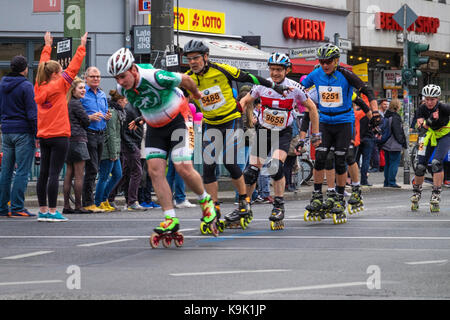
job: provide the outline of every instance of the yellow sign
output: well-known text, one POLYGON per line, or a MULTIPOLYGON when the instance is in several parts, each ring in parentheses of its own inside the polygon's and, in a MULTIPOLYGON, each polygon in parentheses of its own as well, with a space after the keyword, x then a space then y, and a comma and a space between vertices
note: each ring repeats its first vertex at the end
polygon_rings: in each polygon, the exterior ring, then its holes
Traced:
POLYGON ((352 66, 352 70, 363 82, 367 82, 369 81, 368 76, 368 63, 366 62, 364 63, 352 66))
MULTIPOLYGON (((225 13, 194 9, 182 8, 178 7, 178 14, 179 18, 178 23, 178 29, 186 31, 192 31, 208 33, 212 33, 225 34, 225 13)), ((174 11, 174 29, 177 30, 177 9, 175 6, 174 11)), ((151 13, 148 16, 148 22, 151 26, 151 13)))

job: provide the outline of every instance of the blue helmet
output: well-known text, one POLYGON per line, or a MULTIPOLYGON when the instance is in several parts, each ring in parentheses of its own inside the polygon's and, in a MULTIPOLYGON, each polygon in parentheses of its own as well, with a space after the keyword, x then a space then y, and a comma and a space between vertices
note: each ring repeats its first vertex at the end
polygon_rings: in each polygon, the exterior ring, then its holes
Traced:
POLYGON ((289 56, 286 54, 275 52, 276 53, 272 53, 268 60, 268 65, 278 65, 288 68, 292 66, 289 56))

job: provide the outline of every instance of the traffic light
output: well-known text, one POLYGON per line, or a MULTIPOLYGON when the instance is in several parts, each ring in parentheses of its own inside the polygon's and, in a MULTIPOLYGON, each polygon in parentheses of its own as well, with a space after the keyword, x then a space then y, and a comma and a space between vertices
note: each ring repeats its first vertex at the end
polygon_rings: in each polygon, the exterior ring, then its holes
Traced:
POLYGON ((424 52, 429 50, 429 44, 416 43, 408 41, 408 69, 413 70, 414 76, 419 78, 422 74, 420 70, 417 69, 419 69, 421 65, 426 64, 428 63, 430 58, 429 57, 425 57, 420 55, 421 52, 424 52))

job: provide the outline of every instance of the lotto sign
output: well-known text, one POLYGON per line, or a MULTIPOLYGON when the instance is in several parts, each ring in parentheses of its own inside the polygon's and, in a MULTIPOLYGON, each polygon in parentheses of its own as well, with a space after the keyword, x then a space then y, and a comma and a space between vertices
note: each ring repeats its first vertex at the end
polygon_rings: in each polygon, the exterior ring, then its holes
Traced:
POLYGON ((225 14, 220 12, 204 11, 206 10, 189 9, 189 18, 190 26, 189 24, 190 31, 225 34, 225 14))

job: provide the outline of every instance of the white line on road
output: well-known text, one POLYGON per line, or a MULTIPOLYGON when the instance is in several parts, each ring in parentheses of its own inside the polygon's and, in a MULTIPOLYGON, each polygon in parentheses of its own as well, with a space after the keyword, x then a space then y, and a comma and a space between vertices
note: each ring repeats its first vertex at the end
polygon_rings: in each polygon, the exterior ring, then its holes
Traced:
POLYGON ((245 291, 241 291, 237 292, 238 294, 247 295, 263 294, 278 293, 285 292, 300 291, 311 290, 324 289, 339 288, 355 286, 366 286, 368 282, 350 282, 346 283, 341 283, 331 284, 319 285, 307 286, 295 287, 283 288, 267 289, 261 290, 245 291))
POLYGON ((128 241, 135 240, 137 239, 115 239, 117 240, 112 240, 99 242, 83 244, 78 245, 76 246, 83 247, 88 247, 101 245, 115 243, 119 242, 123 242, 128 241))
POLYGON ((25 258, 35 256, 42 255, 54 252, 52 251, 36 251, 38 252, 34 252, 18 255, 12 256, 1 258, 7 260, 12 260, 25 258))
POLYGON ((280 272, 288 272, 293 270, 285 269, 269 269, 265 270, 240 270, 226 271, 206 272, 185 273, 174 273, 169 275, 177 277, 184 276, 197 276, 214 275, 231 274, 252 273, 259 273, 280 272))
POLYGON ((405 262, 405 264, 412 265, 416 265, 433 264, 443 264, 448 262, 448 260, 446 259, 444 260, 437 260, 423 261, 409 262, 405 262))
POLYGON ((40 281, 31 281, 13 282, 6 282, 0 283, 0 286, 19 285, 38 284, 58 283, 60 283, 64 281, 62 280, 42 280, 40 281))

